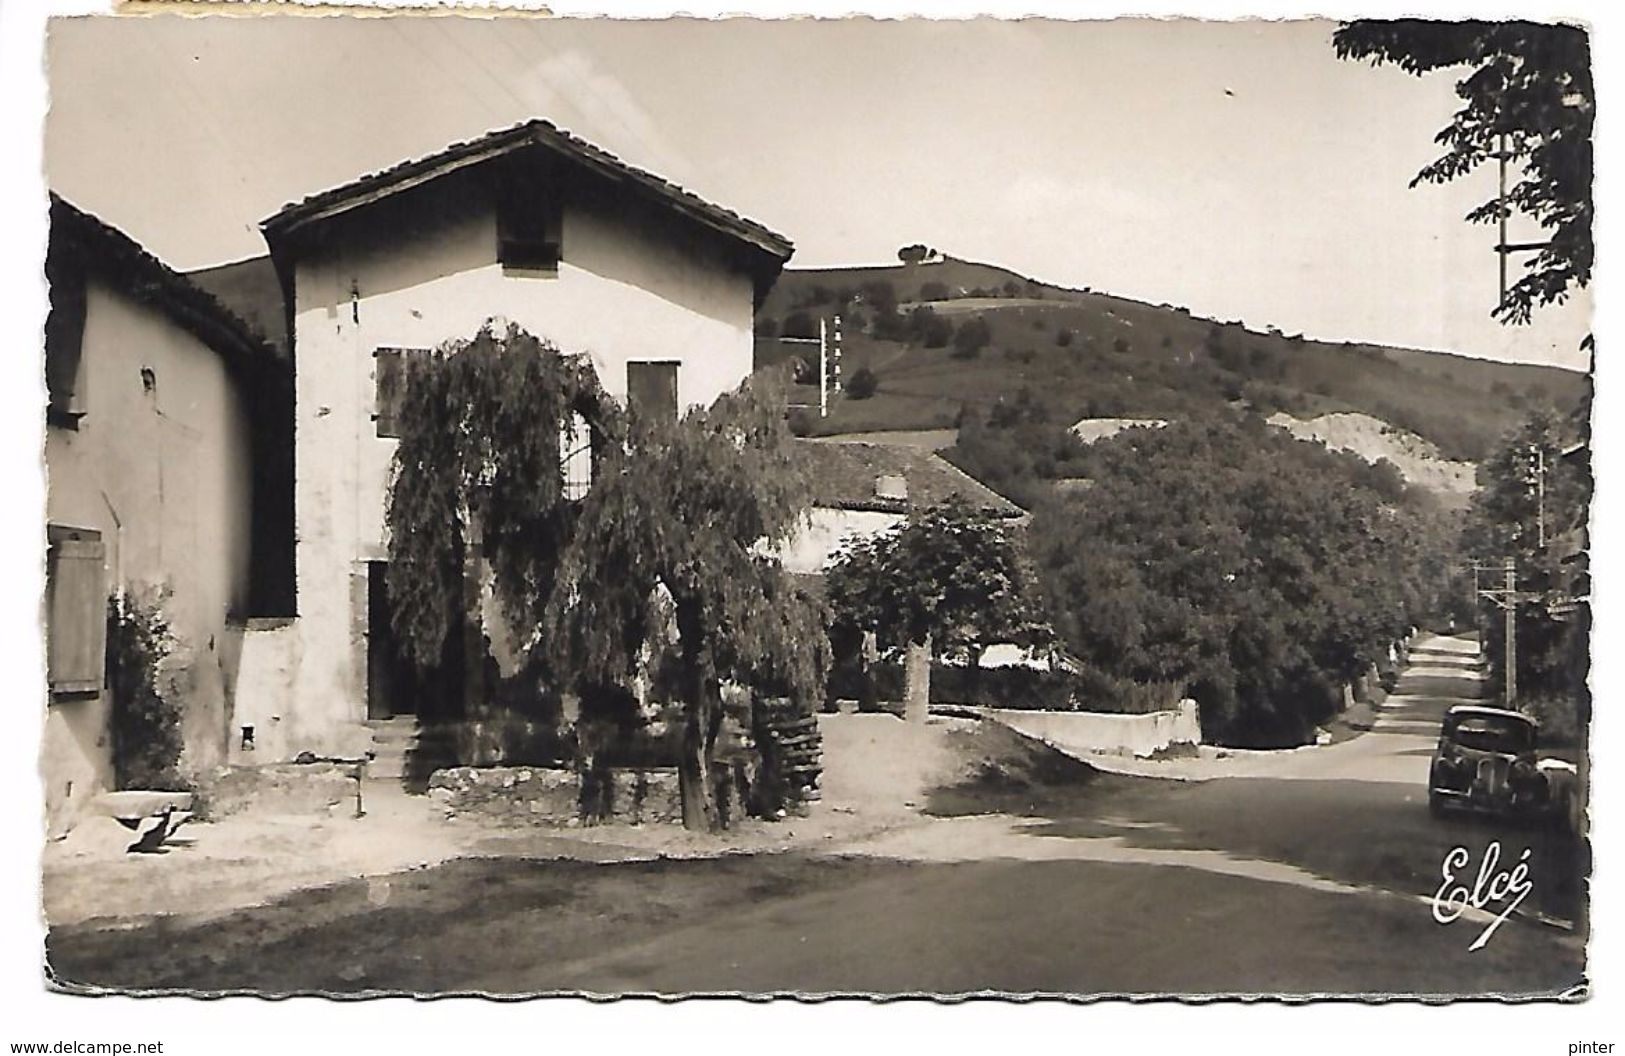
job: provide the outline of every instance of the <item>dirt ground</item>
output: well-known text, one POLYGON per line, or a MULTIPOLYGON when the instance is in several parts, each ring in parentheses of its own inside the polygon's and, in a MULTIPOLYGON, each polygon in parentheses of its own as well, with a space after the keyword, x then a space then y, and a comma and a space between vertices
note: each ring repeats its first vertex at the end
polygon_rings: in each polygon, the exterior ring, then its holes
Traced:
POLYGON ((825 715, 822 723, 827 758, 823 800, 807 816, 773 821, 750 819, 722 834, 696 834, 673 825, 546 826, 500 827, 463 814, 448 819, 436 803, 385 782, 367 783, 362 818, 343 808, 328 816, 245 813, 183 827, 165 854, 126 855, 132 834, 110 818, 88 818, 63 839, 46 845, 42 864, 44 916, 51 926, 172 914, 198 920, 268 901, 296 890, 432 866, 457 858, 573 859, 592 862, 701 857, 798 849, 821 851, 892 828, 930 822, 921 812, 929 788, 952 780, 969 765, 954 744, 977 741, 976 721, 945 719, 914 728, 887 714, 825 715))
POLYGON ((1550 996, 1570 992, 1584 979, 1585 945, 1571 923, 1579 895, 1572 850, 1536 832, 1470 819, 1432 819, 1425 804, 1426 742, 1441 709, 1471 687, 1459 661, 1446 652, 1413 670, 1367 734, 1299 752, 1215 755, 1125 767, 1192 778, 1178 781, 1104 771, 991 723, 945 719, 914 727, 888 715, 825 716, 825 798, 808 817, 749 823, 716 837, 660 826, 498 828, 444 815, 426 798, 369 792, 366 817, 316 820, 245 816, 194 827, 190 843, 161 856, 123 855, 129 834, 85 831, 49 848, 44 866, 50 966, 59 985, 215 992, 720 992, 1367 993, 1550 996), (1534 855, 1534 895, 1478 952, 1467 947, 1494 915, 1474 909, 1446 928, 1430 917, 1442 854, 1460 844, 1478 860, 1492 842, 1534 855))

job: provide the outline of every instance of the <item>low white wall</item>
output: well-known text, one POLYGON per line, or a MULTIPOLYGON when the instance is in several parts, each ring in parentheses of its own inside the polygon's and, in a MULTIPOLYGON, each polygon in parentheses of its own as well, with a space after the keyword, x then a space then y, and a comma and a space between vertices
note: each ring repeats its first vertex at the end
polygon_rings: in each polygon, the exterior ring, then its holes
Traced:
POLYGON ((1072 755, 1099 754, 1128 755, 1145 758, 1176 745, 1197 745, 1202 741, 1196 701, 1185 699, 1176 709, 1142 714, 1125 714, 1086 712, 1055 712, 997 709, 982 709, 982 714, 1020 733, 1043 741, 1072 755))

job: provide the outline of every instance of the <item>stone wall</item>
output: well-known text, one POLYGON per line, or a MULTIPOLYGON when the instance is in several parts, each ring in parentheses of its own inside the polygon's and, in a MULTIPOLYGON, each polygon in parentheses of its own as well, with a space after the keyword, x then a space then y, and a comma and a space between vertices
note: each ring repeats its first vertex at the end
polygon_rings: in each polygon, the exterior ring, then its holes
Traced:
POLYGON ((462 815, 509 823, 581 824, 584 817, 591 822, 610 821, 633 824, 681 822, 681 796, 676 768, 610 768, 603 784, 590 783, 584 796, 580 776, 572 769, 532 767, 454 767, 435 771, 429 781, 428 795, 443 806, 449 816, 462 815))
POLYGON ((1201 731, 1196 702, 1188 699, 1180 702, 1178 709, 1144 714, 1115 714, 1088 712, 1047 712, 999 709, 977 709, 986 717, 991 718, 1022 734, 1038 739, 1071 754, 1116 754, 1145 758, 1181 745, 1201 744, 1201 731))
POLYGON ((320 762, 307 764, 290 763, 261 766, 235 766, 218 768, 200 780, 198 802, 210 817, 222 817, 250 810, 262 813, 335 815, 353 813, 356 807, 357 783, 356 765, 320 762))

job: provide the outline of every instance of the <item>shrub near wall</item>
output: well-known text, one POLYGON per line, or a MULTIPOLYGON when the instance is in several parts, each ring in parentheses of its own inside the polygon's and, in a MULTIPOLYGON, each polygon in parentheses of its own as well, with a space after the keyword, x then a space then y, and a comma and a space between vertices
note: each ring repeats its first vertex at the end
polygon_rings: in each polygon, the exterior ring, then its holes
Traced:
POLYGON ((173 679, 165 675, 165 663, 179 646, 163 609, 163 594, 130 592, 126 596, 109 598, 107 609, 108 680, 112 705, 113 756, 116 786, 121 789, 181 789, 189 787, 181 773, 183 703, 173 679))
MULTIPOLYGON (((1143 684, 1122 680, 1088 668, 1078 673, 1011 667, 977 669, 938 662, 933 665, 931 680, 931 702, 1014 710, 1049 711, 1085 711, 1122 714, 1144 714, 1177 708, 1184 687, 1171 683, 1143 684)), ((902 700, 905 679, 901 664, 881 662, 870 668, 880 702, 902 700)), ((829 699, 860 699, 860 676, 855 664, 845 663, 832 668, 828 691, 829 699)))

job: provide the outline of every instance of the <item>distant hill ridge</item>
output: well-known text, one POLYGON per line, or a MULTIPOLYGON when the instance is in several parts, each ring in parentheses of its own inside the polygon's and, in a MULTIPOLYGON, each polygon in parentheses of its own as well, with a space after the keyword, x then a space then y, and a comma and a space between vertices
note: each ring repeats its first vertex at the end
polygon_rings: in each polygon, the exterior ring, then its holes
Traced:
MULTIPOLYGON (((1424 438, 1448 461, 1477 461, 1536 407, 1568 412, 1590 400, 1590 376, 1550 366, 1505 363, 1434 351, 1321 340, 1197 316, 1183 307, 1037 281, 1009 268, 943 255, 917 263, 788 270, 758 309, 757 364, 809 357, 808 347, 778 340, 783 333, 816 334, 817 318, 843 315, 843 378, 867 369, 878 383, 872 398, 838 400, 829 418, 801 423, 817 434, 953 428, 967 412, 982 413, 1017 396, 1040 404, 1062 426, 1085 418, 1154 418, 1177 420, 1216 413, 1248 411, 1309 421, 1330 414, 1361 414, 1424 438), (986 334, 955 344, 967 325, 986 334)), ((792 401, 812 404, 808 389, 792 401)))

